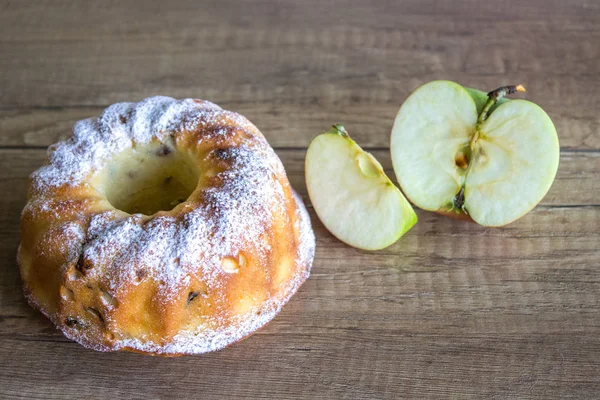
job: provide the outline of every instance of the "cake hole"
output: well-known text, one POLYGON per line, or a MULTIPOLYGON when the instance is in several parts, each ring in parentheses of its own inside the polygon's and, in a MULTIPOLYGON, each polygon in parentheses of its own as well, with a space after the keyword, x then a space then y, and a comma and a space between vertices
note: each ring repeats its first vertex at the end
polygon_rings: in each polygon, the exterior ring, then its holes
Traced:
POLYGON ((222 259, 221 266, 222 270, 226 272, 231 274, 240 272, 239 271, 239 266, 238 261, 233 258, 229 257, 225 257, 222 259))
POLYGON ((150 216, 160 211, 169 211, 181 203, 186 201, 198 185, 200 174, 198 168, 187 153, 180 152, 174 145, 159 143, 144 145, 139 145, 132 149, 126 150, 113 158, 94 180, 95 185, 99 191, 105 193, 107 199, 113 207, 130 214, 142 214, 150 216))

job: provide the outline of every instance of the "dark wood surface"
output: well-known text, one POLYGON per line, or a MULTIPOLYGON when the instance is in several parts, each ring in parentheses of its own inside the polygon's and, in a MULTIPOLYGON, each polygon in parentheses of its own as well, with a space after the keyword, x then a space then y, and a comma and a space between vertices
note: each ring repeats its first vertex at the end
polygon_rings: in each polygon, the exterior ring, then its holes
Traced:
POLYGON ((600 45, 600 3, 596 1, 449 1, 413 0, 381 2, 307 1, 147 1, 1 1, 0 7, 0 398, 369 398, 486 398, 585 399, 600 398, 600 45), (501 229, 489 229, 418 210, 419 224, 397 243, 380 252, 366 252, 346 247, 329 234, 310 209, 318 246, 312 276, 274 321, 252 337, 219 352, 198 356, 167 359, 124 353, 95 353, 67 340, 23 300, 15 256, 19 240, 19 214, 24 205, 26 177, 43 163, 46 146, 69 135, 74 121, 98 114, 111 102, 139 100, 154 94, 208 99, 247 116, 261 129, 285 164, 290 180, 309 204, 304 183, 303 157, 310 139, 333 123, 344 123, 355 139, 375 155, 393 177, 388 147, 392 121, 402 101, 419 85, 433 79, 448 79, 485 90, 509 83, 522 83, 529 89, 525 97, 541 105, 554 121, 560 136, 561 160, 556 182, 541 204, 521 220, 501 229))

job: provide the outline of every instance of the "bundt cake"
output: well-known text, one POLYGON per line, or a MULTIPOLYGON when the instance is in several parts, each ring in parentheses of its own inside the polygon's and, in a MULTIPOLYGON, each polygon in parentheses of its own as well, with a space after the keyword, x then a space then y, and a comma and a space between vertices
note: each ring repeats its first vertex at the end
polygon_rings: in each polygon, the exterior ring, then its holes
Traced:
POLYGON ((138 103, 118 103, 107 108, 100 117, 76 122, 72 137, 49 147, 47 164, 29 176, 28 201, 21 215, 21 241, 18 258, 26 295, 31 305, 41 311, 68 337, 89 348, 101 351, 125 350, 158 355, 196 354, 220 349, 249 335, 272 319, 308 277, 313 259, 315 242, 309 218, 302 202, 290 186, 281 162, 258 129, 244 117, 206 101, 153 96, 138 103))

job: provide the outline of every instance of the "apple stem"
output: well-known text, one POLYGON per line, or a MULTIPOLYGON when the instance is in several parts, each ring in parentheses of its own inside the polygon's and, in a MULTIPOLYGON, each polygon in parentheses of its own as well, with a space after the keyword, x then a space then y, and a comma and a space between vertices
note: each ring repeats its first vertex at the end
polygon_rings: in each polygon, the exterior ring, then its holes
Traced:
POLYGON ((457 195, 454 197, 453 202, 453 208, 455 208, 460 211, 466 211, 464 208, 464 195, 465 187, 463 184, 460 189, 457 195))
POLYGON ((344 137, 348 137, 349 135, 343 125, 339 124, 334 124, 326 133, 330 133, 337 134, 344 137))
POLYGON ((520 84, 518 85, 509 85, 500 87, 487 93, 488 99, 478 117, 477 124, 478 126, 482 123, 487 119, 490 108, 506 95, 513 94, 517 92, 526 92, 525 88, 520 84))
POLYGON ((525 92, 526 90, 523 85, 519 84, 520 85, 509 85, 500 87, 487 93, 488 99, 485 104, 481 112, 478 117, 477 122, 477 128, 471 140, 470 145, 472 152, 479 137, 479 127, 488 117, 489 110, 501 99, 507 95, 516 93, 517 92, 525 92))

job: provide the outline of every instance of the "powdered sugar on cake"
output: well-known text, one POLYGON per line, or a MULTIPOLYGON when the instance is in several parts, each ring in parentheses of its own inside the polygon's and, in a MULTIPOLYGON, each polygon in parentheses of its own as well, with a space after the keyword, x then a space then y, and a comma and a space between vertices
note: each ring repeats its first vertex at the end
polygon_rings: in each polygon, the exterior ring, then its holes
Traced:
MULTIPOLYGON (((191 276, 200 278, 211 291, 218 290, 222 274, 221 259, 241 252, 240 243, 250 244, 260 261, 268 262, 269 242, 261 239, 275 215, 284 216, 285 194, 280 182, 272 177, 285 173, 282 164, 261 134, 253 136, 253 142, 225 150, 224 156, 233 159, 233 167, 219 174, 223 185, 203 189, 203 201, 199 206, 187 209, 177 218, 167 215, 158 215, 149 219, 139 214, 128 215, 116 210, 101 210, 91 215, 87 226, 72 222, 63 225, 65 239, 84 261, 94 266, 87 273, 89 278, 108 282, 107 289, 114 294, 128 284, 139 281, 141 271, 137 268, 143 265, 143 275, 161 283, 160 300, 166 303, 184 287, 188 287, 191 276)), ((127 149, 156 140, 168 144, 174 131, 194 130, 199 124, 217 126, 224 117, 250 132, 252 125, 244 117, 221 109, 213 103, 189 99, 177 100, 167 97, 153 97, 138 103, 120 103, 110 106, 100 117, 83 120, 75 125, 72 137, 51 147, 49 151, 49 163, 31 175, 33 188, 40 195, 27 206, 45 212, 52 201, 52 188, 85 186, 92 175, 103 168, 117 154, 127 149)), ((269 300, 255 307, 226 327, 217 320, 210 329, 204 326, 177 334, 169 344, 160 346, 143 338, 121 339, 110 349, 99 345, 83 331, 65 330, 66 335, 100 351, 127 348, 164 354, 201 353, 218 349, 247 336, 273 318, 308 276, 314 253, 315 242, 308 215, 299 197, 294 192, 294 199, 297 204, 297 229, 300 233, 296 264, 307 265, 306 273, 295 276, 287 282, 283 298, 269 300)), ((215 129, 210 135, 226 135, 228 131, 215 129)))
POLYGON ((274 184, 270 177, 271 169, 264 156, 246 148, 241 147, 228 150, 234 160, 234 167, 222 174, 223 184, 218 187, 207 188, 203 194, 205 201, 197 207, 189 210, 180 218, 159 215, 146 222, 139 213, 126 218, 118 218, 113 210, 98 214, 92 217, 83 251, 84 259, 93 265, 110 266, 109 270, 102 268, 92 268, 88 274, 93 278, 110 274, 111 289, 116 290, 130 282, 135 282, 140 271, 133 269, 133 265, 144 265, 143 274, 164 283, 164 289, 161 294, 166 302, 170 300, 169 296, 175 294, 179 288, 188 284, 184 277, 201 273, 205 282, 218 282, 215 276, 223 273, 220 267, 222 258, 241 252, 240 243, 247 243, 261 256, 265 257, 269 249, 267 243, 259 239, 268 227, 275 214, 283 214, 284 196, 280 185, 274 184), (204 262, 199 265, 200 258, 204 262))
MULTIPOLYGON (((199 354, 218 350, 251 334, 274 318, 284 305, 298 289, 308 276, 310 270, 307 270, 306 275, 300 276, 290 282, 286 296, 281 299, 270 299, 259 307, 252 308, 246 315, 237 317, 231 325, 223 326, 216 329, 206 329, 201 326, 194 330, 181 332, 173 338, 172 342, 162 347, 155 344, 137 339, 124 340, 119 343, 119 347, 126 347, 148 352, 171 354, 199 354)), ((298 252, 298 262, 305 262, 310 265, 314 256, 314 249, 315 239, 310 225, 310 221, 304 205, 298 202, 299 212, 299 220, 302 242, 298 252)))
POLYGON ((154 139, 164 143, 168 142, 169 134, 176 129, 193 129, 196 124, 213 124, 226 117, 232 119, 237 126, 246 127, 250 125, 249 121, 241 115, 221 109, 213 103, 191 99, 178 100, 162 96, 155 96, 136 103, 117 103, 107 108, 99 118, 91 118, 79 121, 75 124, 72 137, 49 148, 49 165, 41 168, 31 176, 41 191, 46 187, 55 187, 63 185, 77 186, 86 181, 90 174, 100 169, 115 155, 131 147, 148 143, 154 139))

